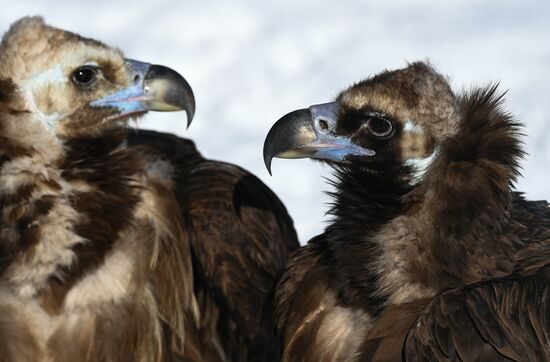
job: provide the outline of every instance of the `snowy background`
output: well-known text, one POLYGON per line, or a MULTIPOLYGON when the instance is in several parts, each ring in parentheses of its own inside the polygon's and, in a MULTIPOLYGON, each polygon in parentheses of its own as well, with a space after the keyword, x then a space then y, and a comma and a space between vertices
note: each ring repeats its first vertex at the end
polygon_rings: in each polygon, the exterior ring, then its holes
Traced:
POLYGON ((128 57, 170 66, 183 74, 193 87, 197 101, 196 119, 190 129, 185 131, 185 113, 150 113, 141 126, 175 133, 194 140, 205 156, 239 164, 256 174, 274 190, 288 207, 303 243, 323 229, 328 198, 323 193, 327 188, 322 176, 329 176, 329 171, 307 160, 273 160, 273 178, 268 175, 262 160, 263 141, 271 125, 288 111, 331 100, 337 93, 351 83, 387 68, 403 67, 407 61, 429 58, 440 71, 451 76, 455 90, 500 79, 502 89, 509 89, 507 107, 526 124, 526 148, 529 153, 518 188, 534 199, 550 199, 550 1, 481 1, 473 0, 457 2, 429 1, 300 1, 286 0, 269 3, 255 0, 221 1, 132 0, 128 1, 98 0, 81 2, 73 0, 41 1, 1 0, 0 32, 5 32, 12 22, 25 15, 43 15, 50 24, 101 40, 122 49, 128 57))

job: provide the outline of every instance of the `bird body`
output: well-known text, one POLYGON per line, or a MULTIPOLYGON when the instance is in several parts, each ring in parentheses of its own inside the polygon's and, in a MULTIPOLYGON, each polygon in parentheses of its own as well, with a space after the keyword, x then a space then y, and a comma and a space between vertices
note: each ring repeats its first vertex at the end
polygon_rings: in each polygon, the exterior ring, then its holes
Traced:
POLYGON ((550 209, 545 201, 528 201, 512 190, 521 156, 519 125, 502 107, 502 98, 493 87, 476 89, 459 96, 454 94, 445 79, 426 63, 418 62, 400 70, 385 72, 354 85, 340 94, 334 102, 291 113, 276 123, 267 137, 263 155, 269 168, 272 157, 310 157, 329 163, 335 170, 333 203, 329 213, 333 218, 323 233, 314 238, 293 257, 277 291, 278 326, 284 346, 284 361, 441 360, 528 360, 541 361, 550 359, 550 324, 547 297, 550 292, 550 209))
POLYGON ((127 122, 149 110, 187 110, 189 122, 195 109, 191 88, 179 74, 168 68, 122 58, 120 51, 93 40, 46 25, 41 18, 24 18, 12 26, 0 44, 0 361, 261 361, 277 359, 277 346, 273 343, 272 294, 288 255, 298 245, 290 217, 276 196, 253 175, 234 165, 203 159, 192 142, 172 135, 128 129, 127 122))

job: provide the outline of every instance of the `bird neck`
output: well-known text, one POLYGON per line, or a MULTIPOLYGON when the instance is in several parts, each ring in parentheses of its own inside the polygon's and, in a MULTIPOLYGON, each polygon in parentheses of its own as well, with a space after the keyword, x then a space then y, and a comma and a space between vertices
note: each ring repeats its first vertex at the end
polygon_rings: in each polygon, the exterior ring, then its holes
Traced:
POLYGON ((66 153, 65 157, 66 168, 73 167, 77 167, 84 160, 106 160, 114 152, 118 150, 122 151, 126 146, 127 128, 115 128, 105 134, 97 135, 86 135, 77 137, 73 137, 63 140, 64 148, 66 153), (79 163, 71 164, 71 159, 79 160, 79 163))
POLYGON ((375 172, 358 165, 336 168, 336 180, 334 184, 337 191, 330 193, 334 200, 333 207, 328 211, 334 218, 325 231, 324 245, 328 258, 328 262, 332 264, 337 272, 332 275, 331 284, 338 291, 342 304, 365 309, 373 315, 379 314, 386 302, 388 296, 378 293, 377 288, 379 276, 375 269, 367 267, 373 265, 382 252, 379 244, 375 242, 373 238, 382 227, 403 212, 406 207, 402 201, 403 197, 411 188, 404 179, 401 168, 396 168, 392 171, 383 173, 375 172))
POLYGON ((328 192, 334 201, 328 213, 333 216, 333 220, 328 229, 334 232, 339 231, 349 233, 350 230, 356 230, 363 235, 372 235, 383 225, 402 212, 404 205, 401 198, 410 191, 411 187, 405 180, 406 176, 402 169, 398 167, 393 168, 386 172, 378 172, 359 165, 338 166, 335 173, 336 179, 333 183, 337 192, 328 192))

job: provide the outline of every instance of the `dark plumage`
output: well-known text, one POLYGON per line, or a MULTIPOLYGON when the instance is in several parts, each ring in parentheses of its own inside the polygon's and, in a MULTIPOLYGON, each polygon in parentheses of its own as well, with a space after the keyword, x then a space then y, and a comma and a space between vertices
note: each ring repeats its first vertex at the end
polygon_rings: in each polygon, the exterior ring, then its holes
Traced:
POLYGON ((279 330, 284 346, 284 361, 343 360, 347 361, 372 360, 463 360, 467 361, 520 360, 544 361, 550 359, 550 327, 548 298, 550 291, 550 209, 546 201, 528 201, 513 189, 521 157, 520 125, 502 107, 502 99, 495 86, 471 91, 459 96, 453 93, 446 80, 427 64, 419 62, 400 70, 388 71, 354 85, 340 94, 334 102, 294 112, 282 118, 272 129, 266 140, 264 155, 269 168, 272 157, 311 157, 327 163, 335 169, 332 219, 325 231, 296 253, 279 285, 276 298, 279 330))
POLYGON ((296 232, 284 206, 272 191, 256 177, 240 167, 227 163, 204 159, 198 152, 192 142, 169 134, 141 130, 128 133, 131 146, 143 147, 152 162, 166 161, 175 167, 173 174, 174 192, 183 215, 184 230, 189 238, 195 282, 194 292, 201 312, 200 344, 209 354, 204 356, 205 361, 220 359, 212 355, 215 351, 211 338, 215 338, 222 347, 226 358, 236 361, 261 361, 278 360, 278 347, 273 341, 275 329, 273 321, 273 297, 275 284, 283 270, 291 252, 298 247, 296 232))
POLYGON ((279 349, 274 341, 273 292, 288 256, 298 245, 291 220, 278 198, 257 178, 237 166, 203 159, 191 141, 167 134, 128 129, 127 121, 150 110, 186 110, 190 121, 194 112, 194 98, 188 83, 170 68, 124 59, 119 51, 93 40, 45 25, 41 18, 24 18, 12 26, 0 43, 0 360, 21 362, 50 361, 277 361, 279 349))

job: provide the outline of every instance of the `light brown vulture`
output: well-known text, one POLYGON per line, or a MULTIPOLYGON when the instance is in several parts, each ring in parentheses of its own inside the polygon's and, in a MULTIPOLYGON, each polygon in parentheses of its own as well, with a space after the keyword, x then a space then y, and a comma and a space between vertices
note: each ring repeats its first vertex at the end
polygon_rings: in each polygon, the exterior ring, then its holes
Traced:
POLYGON ((119 50, 47 25, 39 17, 21 19, 8 30, 0 45, 0 358, 1 362, 73 361, 277 361, 272 304, 274 288, 290 252, 298 246, 291 219, 277 197, 253 175, 234 165, 206 160, 196 150, 192 142, 171 135, 130 129, 126 123, 149 110, 168 111, 186 109, 190 122, 195 106, 191 88, 179 74, 169 68, 125 59, 119 50))
POLYGON ((331 221, 323 233, 314 238, 294 255, 276 293, 278 327, 284 343, 284 361, 497 361, 550 361, 550 209, 546 201, 527 201, 513 189, 522 155, 519 124, 502 107, 502 98, 494 85, 455 95, 445 78, 425 62, 416 62, 403 69, 384 72, 347 88, 334 101, 289 113, 274 125, 266 139, 264 155, 268 169, 273 157, 318 159, 333 167, 335 175, 331 221))

